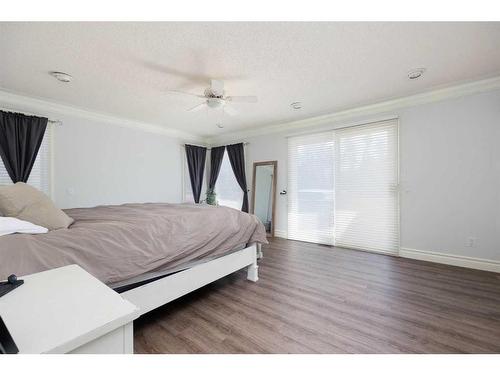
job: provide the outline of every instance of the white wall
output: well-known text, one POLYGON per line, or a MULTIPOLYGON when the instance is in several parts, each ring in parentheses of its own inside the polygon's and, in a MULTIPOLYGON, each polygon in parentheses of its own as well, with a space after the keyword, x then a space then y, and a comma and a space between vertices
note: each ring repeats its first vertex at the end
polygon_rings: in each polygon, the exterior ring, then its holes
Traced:
POLYGON ((10 111, 41 115, 62 121, 62 125, 51 125, 53 134, 52 155, 53 165, 52 193, 55 204, 62 208, 86 207, 104 204, 119 204, 129 202, 170 202, 174 203, 182 201, 182 144, 191 137, 188 133, 174 132, 158 125, 138 123, 38 99, 0 91, 0 108, 10 111))
MULTIPOLYGON (((396 115, 400 120, 401 224, 401 247, 406 248, 500 261, 500 91, 497 90, 403 109, 376 117, 396 115), (467 237, 477 237, 476 247, 466 247, 467 237)), ((247 175, 250 179, 253 161, 278 160, 277 192, 287 188, 287 132, 246 138, 247 175)), ((286 196, 277 195, 276 230, 277 235, 287 235, 287 203, 286 196)), ((349 122, 370 121, 370 117, 349 120, 349 122)), ((311 127, 308 131, 318 130, 311 127)), ((329 128, 342 126, 338 124, 329 128)))
MULTIPOLYGON (((395 115, 400 119, 401 225, 401 247, 426 251, 500 261, 500 90, 496 90, 407 108, 385 114, 378 114, 376 118, 395 115), (468 236, 478 239, 475 247, 465 246, 468 236)), ((180 202, 182 198, 182 142, 177 137, 151 132, 76 115, 53 115, 62 120, 63 125, 54 127, 54 196, 56 203, 63 208, 134 202, 180 202)), ((287 188, 287 137, 291 133, 284 132, 245 138, 249 143, 246 148, 248 186, 251 186, 252 166, 254 161, 278 160, 277 192, 287 188)), ((41 114, 47 103, 29 99, 25 105, 23 98, 0 96, 0 107, 21 111, 41 114)), ((276 235, 287 236, 287 197, 277 194, 276 235)), ((370 121, 373 117, 350 119, 348 123, 370 121)), ((334 124, 322 128, 334 128, 345 124, 334 124)), ((312 127, 306 131, 320 130, 312 127)))
MULTIPOLYGON (((270 161, 277 160, 277 170, 276 191, 275 236, 286 237, 287 227, 287 201, 286 197, 279 194, 281 190, 286 189, 287 181, 287 140, 284 133, 261 136, 247 139, 248 143, 245 148, 245 156, 247 168, 246 172, 247 180, 247 187, 252 188, 253 163, 260 161, 270 161)), ((248 197, 252 197, 251 192, 248 197)))
POLYGON ((53 183, 54 199, 57 205, 64 208, 73 207, 85 207, 103 204, 117 204, 129 202, 180 202, 182 198, 182 165, 180 141, 167 136, 112 124, 74 117, 58 116, 63 121, 62 125, 54 127, 54 154, 53 183))

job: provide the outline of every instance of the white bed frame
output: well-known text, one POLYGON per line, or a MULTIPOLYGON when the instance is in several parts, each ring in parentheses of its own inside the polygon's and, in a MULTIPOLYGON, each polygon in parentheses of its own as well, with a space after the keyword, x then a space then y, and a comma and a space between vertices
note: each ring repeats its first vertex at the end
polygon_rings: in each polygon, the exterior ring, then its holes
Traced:
POLYGON ((261 244, 253 243, 243 249, 182 271, 121 293, 122 296, 140 308, 141 315, 176 299, 210 283, 241 269, 247 267, 247 279, 254 282, 258 281, 258 270, 257 259, 262 258, 261 244))

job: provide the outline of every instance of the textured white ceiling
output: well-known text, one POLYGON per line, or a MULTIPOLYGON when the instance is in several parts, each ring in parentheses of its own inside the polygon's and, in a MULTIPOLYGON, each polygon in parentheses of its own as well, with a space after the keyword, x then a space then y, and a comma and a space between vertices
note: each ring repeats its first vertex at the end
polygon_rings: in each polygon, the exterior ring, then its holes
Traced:
POLYGON ((335 23, 0 23, 0 87, 13 92, 37 97, 134 120, 158 124, 202 136, 213 136, 242 129, 310 117, 391 98, 417 93, 435 87, 497 75, 500 71, 500 23, 335 23), (169 88, 201 94, 211 78, 224 79, 228 95, 259 95, 259 104, 233 104, 241 114, 232 118, 219 112, 189 113, 185 110, 199 103, 196 98, 167 94, 169 88), (62 84, 46 73, 54 70, 66 72, 74 76, 72 84, 62 84), (421 79, 411 82, 405 77, 409 69, 426 66, 427 71, 421 79), (298 111, 291 110, 289 103, 301 100, 304 109, 298 111), (224 129, 216 128, 216 122, 224 123, 224 129))

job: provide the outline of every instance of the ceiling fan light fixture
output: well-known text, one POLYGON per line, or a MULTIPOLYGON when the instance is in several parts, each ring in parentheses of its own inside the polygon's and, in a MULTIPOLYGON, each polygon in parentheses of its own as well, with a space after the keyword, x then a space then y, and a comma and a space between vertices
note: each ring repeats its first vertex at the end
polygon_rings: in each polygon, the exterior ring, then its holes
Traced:
POLYGON ((229 115, 234 116, 238 114, 238 111, 229 104, 234 103, 257 103, 258 99, 257 96, 226 96, 224 89, 224 82, 220 80, 211 80, 211 84, 210 87, 206 88, 203 95, 199 95, 187 92, 175 90, 169 90, 169 92, 186 95, 203 99, 203 102, 191 108, 187 109, 188 112, 197 112, 206 109, 220 110, 229 115))
POLYGON ((224 106, 225 102, 223 99, 219 98, 209 98, 208 97, 207 102, 208 107, 216 109, 221 107, 224 106))

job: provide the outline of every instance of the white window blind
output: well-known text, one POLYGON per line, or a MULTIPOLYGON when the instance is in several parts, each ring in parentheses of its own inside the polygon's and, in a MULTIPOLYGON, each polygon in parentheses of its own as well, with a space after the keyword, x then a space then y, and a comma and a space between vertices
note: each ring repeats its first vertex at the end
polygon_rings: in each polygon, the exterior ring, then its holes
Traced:
POLYGON ((243 192, 237 181, 231 166, 227 152, 225 150, 218 178, 216 184, 215 189, 217 200, 219 205, 226 206, 240 210, 241 210, 243 201, 243 192))
POLYGON ((328 132, 289 138, 288 147, 288 238, 303 241, 327 244, 334 244, 334 132, 328 132))
POLYGON ((391 253, 397 253, 399 246, 399 221, 398 184, 398 128, 396 120, 367 125, 357 126, 335 131, 336 156, 335 171, 335 245, 337 246, 391 253))
POLYGON ((288 238, 298 240, 389 253, 397 253, 399 246, 399 204, 397 187, 398 181, 398 126, 396 120, 358 126, 321 133, 288 138, 288 238))
MULTIPOLYGON (((30 175, 27 183, 42 191, 49 196, 51 195, 51 154, 52 130, 50 125, 48 125, 45 134, 30 175)), ((12 184, 12 181, 6 170, 2 160, 0 159, 0 185, 8 185, 12 184)))

